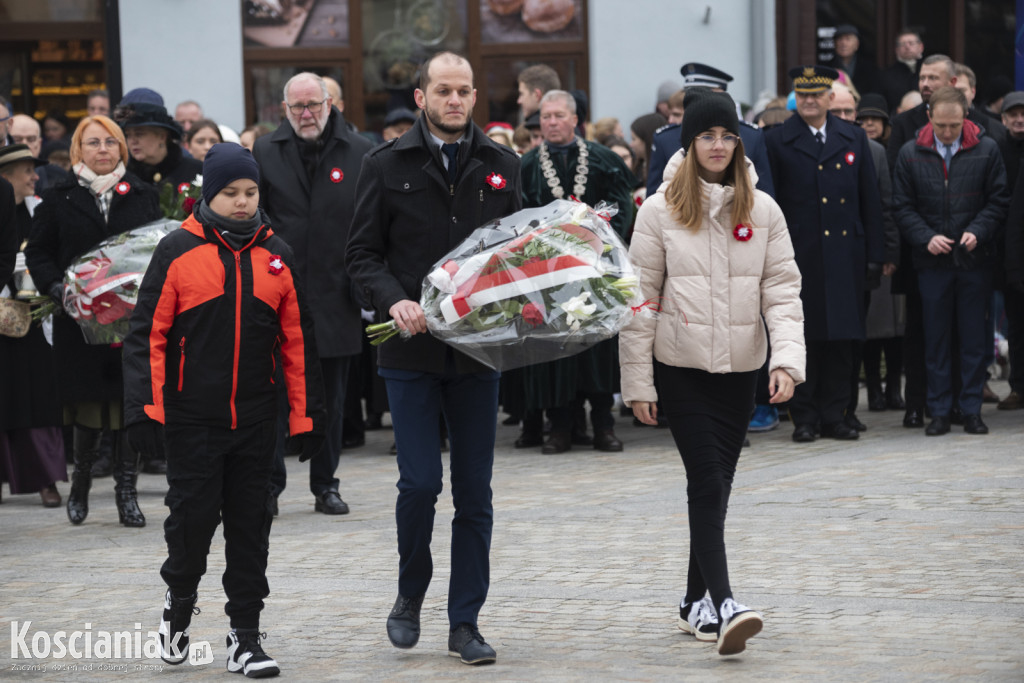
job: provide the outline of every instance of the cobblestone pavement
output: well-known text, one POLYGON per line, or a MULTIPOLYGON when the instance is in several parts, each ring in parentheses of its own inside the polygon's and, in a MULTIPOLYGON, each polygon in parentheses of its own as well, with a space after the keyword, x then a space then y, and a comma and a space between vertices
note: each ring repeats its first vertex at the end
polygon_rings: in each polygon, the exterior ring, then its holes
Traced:
MULTIPOLYGON (((765 628, 740 656, 724 657, 676 629, 677 605, 684 588, 687 543, 684 470, 666 429, 638 428, 619 417, 617 432, 626 445, 624 453, 606 454, 578 447, 557 457, 511 447, 519 428, 500 426, 494 481, 495 522, 491 591, 480 620, 481 630, 498 652, 497 665, 471 668, 446 655, 446 596, 451 502, 447 489, 440 499, 434 542, 436 573, 423 610, 423 635, 416 649, 401 652, 389 646, 383 625, 396 593, 397 556, 393 515, 397 477, 389 430, 369 432, 367 446, 344 453, 338 473, 352 514, 332 518, 314 512, 303 465, 289 458, 290 481, 272 530, 265 646, 291 680, 440 680, 562 681, 767 680, 849 681, 1024 680, 1024 412, 1001 412, 987 405, 983 414, 993 433, 974 437, 958 431, 937 439, 901 427, 902 412, 861 413, 869 429, 858 442, 791 443, 789 423, 770 433, 754 435, 741 458, 727 526, 733 588, 738 600, 764 612, 765 628)), ((142 475, 139 498, 150 524, 139 531, 118 526, 110 478, 95 482, 89 518, 82 527, 71 527, 62 509, 42 509, 37 496, 5 496, 0 514, 0 678, 40 680, 118 680, 120 665, 136 679, 197 681, 223 678, 227 620, 223 613, 223 540, 216 537, 192 630, 192 640, 212 643, 214 664, 169 666, 156 659, 12 659, 12 622, 31 622, 27 639, 90 627, 93 631, 156 630, 164 590, 158 571, 165 551, 162 535, 164 481, 158 476, 142 475), (46 671, 14 671, 25 665, 46 671)), ((1009 393, 1005 382, 994 382, 998 394, 1009 393)))

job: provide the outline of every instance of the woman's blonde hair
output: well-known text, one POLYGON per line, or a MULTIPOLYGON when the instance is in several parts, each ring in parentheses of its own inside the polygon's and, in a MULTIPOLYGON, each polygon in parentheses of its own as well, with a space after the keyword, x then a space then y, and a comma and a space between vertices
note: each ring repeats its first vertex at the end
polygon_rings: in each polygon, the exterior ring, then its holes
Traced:
POLYGON ((73 134, 69 151, 72 166, 82 161, 82 144, 83 132, 86 127, 93 123, 101 125, 109 134, 117 140, 121 162, 127 164, 129 155, 124 134, 120 126, 107 116, 97 115, 85 117, 80 121, 73 134))
MULTIPOLYGON (((667 206, 677 220, 688 228, 695 230, 701 226, 703 218, 705 198, 699 174, 700 169, 695 148, 696 139, 691 145, 678 170, 666 189, 665 198, 667 206)), ((732 220, 737 224, 749 224, 754 202, 754 190, 746 166, 744 149, 742 140, 738 140, 731 162, 726 169, 723 184, 730 185, 734 188, 732 220)))

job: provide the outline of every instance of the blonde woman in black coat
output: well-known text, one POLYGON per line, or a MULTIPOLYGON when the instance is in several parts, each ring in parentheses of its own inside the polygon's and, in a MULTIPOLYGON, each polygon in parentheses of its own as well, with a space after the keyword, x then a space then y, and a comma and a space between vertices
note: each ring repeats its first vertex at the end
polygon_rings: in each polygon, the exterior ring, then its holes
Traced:
MULTIPOLYGON (((128 150, 121 128, 105 115, 83 118, 73 135, 70 153, 73 169, 71 179, 46 191, 33 219, 33 228, 25 250, 27 264, 38 290, 53 297, 62 312, 64 269, 107 237, 136 228, 161 216, 156 190, 126 170, 128 150)), ((137 455, 122 444, 123 414, 123 387, 120 347, 87 344, 76 322, 58 313, 54 321, 53 341, 58 387, 66 424, 74 425, 74 452, 75 468, 67 504, 68 517, 73 524, 81 524, 87 516, 92 463, 97 459, 102 429, 112 429, 114 472, 119 520, 124 526, 140 527, 146 524, 136 500, 137 455)))

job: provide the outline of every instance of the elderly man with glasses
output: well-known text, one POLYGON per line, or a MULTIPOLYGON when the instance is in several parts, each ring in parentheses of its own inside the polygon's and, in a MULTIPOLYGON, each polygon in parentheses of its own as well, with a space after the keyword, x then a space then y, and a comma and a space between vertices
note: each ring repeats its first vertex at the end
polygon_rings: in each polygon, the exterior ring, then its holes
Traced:
MULTIPOLYGON (((367 139, 350 130, 341 111, 336 108, 321 76, 303 71, 285 83, 282 106, 286 119, 274 133, 257 138, 253 152, 260 167, 260 202, 269 217, 273 230, 293 248, 296 266, 314 322, 316 344, 323 374, 328 410, 327 436, 324 449, 310 460, 310 489, 315 498, 314 509, 325 514, 345 514, 350 510, 339 494, 339 480, 335 476, 342 445, 342 421, 349 362, 361 353, 360 307, 353 295, 343 260, 355 203, 355 190, 364 156, 373 147, 367 139)), ((273 482, 276 496, 284 489, 283 445, 285 433, 278 437, 278 463, 273 482)))
MULTIPOLYGON (((33 157, 40 158, 42 143, 42 132, 39 122, 32 117, 24 114, 16 114, 11 119, 8 125, 9 134, 14 144, 26 144, 33 157)), ((38 179, 35 184, 35 194, 39 195, 45 190, 52 186, 59 184, 67 177, 67 173, 58 166, 49 163, 36 169, 38 179)))

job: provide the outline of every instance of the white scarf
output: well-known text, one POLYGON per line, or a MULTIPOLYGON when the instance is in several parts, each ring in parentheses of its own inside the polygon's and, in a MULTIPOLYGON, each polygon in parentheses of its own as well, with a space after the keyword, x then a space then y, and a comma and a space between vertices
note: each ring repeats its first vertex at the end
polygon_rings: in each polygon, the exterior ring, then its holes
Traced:
POLYGON ((119 161, 116 167, 108 174, 98 175, 81 161, 72 167, 80 185, 89 189, 94 196, 107 195, 108 199, 114 187, 122 178, 126 172, 123 162, 119 161))

